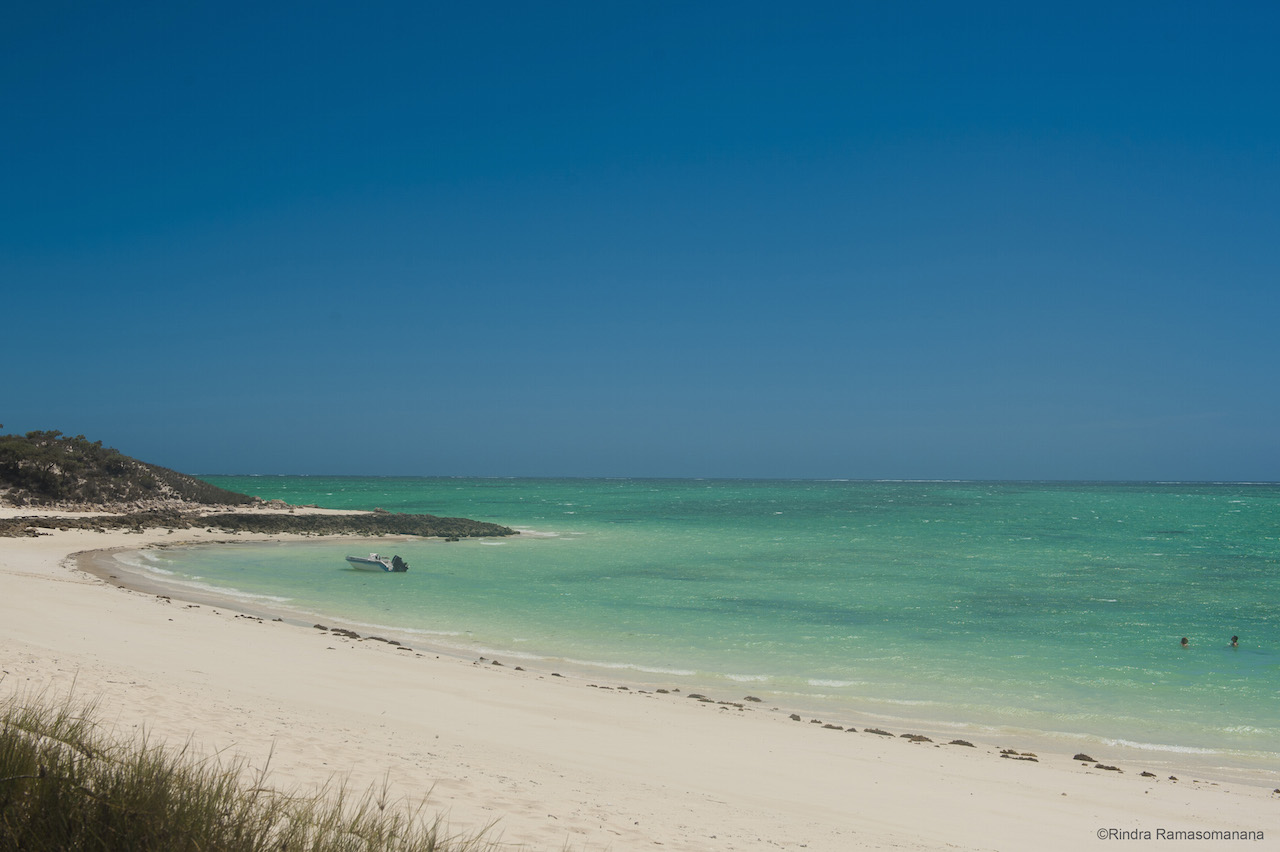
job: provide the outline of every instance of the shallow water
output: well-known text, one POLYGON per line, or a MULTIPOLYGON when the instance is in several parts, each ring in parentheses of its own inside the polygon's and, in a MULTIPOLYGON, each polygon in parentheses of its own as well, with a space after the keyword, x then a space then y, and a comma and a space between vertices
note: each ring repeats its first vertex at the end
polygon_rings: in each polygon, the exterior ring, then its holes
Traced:
POLYGON ((298 504, 418 512, 494 521, 527 531, 507 539, 400 543, 379 548, 402 555, 413 567, 403 576, 349 571, 343 544, 315 543, 198 547, 136 554, 135 567, 288 612, 337 620, 475 654, 611 672, 627 682, 719 691, 737 701, 749 693, 776 704, 989 731, 1049 734, 1086 743, 1128 744, 1155 753, 1203 755, 1242 765, 1276 766, 1280 755, 1280 487, 1268 485, 938 483, 652 480, 520 480, 415 478, 207 477, 223 487, 298 504))

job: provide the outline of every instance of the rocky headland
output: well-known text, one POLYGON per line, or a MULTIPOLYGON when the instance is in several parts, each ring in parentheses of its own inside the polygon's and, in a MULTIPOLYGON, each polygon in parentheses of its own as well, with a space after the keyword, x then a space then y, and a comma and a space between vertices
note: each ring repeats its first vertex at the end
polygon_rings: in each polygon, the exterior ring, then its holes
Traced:
POLYGON ((0 509, 0 536, 34 536, 53 529, 129 530, 198 528, 221 531, 269 534, 296 533, 312 535, 403 535, 454 539, 514 535, 516 531, 500 525, 467 519, 380 511, 354 512, 290 506, 279 500, 268 501, 219 488, 192 476, 137 460, 81 435, 70 437, 56 431, 39 431, 18 435, 0 435, 0 509))

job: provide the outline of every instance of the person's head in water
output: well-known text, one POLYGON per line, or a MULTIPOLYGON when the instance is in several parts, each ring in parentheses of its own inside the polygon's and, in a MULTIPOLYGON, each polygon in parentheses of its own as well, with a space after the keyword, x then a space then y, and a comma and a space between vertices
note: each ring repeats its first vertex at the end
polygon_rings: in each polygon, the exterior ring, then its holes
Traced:
POLYGON ((1185 648, 1189 646, 1189 641, 1187 637, 1182 637, 1181 642, 1181 646, 1185 648))
POLYGON ((1236 634, 1231 637, 1231 647, 1238 647, 1239 638, 1236 634))

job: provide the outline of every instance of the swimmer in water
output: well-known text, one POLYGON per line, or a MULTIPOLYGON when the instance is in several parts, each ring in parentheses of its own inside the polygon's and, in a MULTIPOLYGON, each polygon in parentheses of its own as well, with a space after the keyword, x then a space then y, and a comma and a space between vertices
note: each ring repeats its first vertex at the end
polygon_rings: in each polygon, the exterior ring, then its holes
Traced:
POLYGON ((1182 637, 1181 642, 1181 647, 1185 648, 1189 647, 1189 641, 1187 637, 1182 637))
POLYGON ((1230 644, 1232 648, 1238 648, 1238 642, 1239 638, 1236 634, 1231 637, 1231 642, 1230 644))

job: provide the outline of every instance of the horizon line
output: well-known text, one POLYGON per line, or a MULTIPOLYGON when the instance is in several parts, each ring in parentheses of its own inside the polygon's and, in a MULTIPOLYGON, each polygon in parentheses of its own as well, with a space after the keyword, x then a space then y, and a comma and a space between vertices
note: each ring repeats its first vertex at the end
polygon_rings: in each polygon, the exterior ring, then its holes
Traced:
POLYGON ((703 481, 742 482, 746 481, 911 484, 981 483, 990 484, 1101 484, 1184 485, 1254 485, 1259 486, 1280 485, 1277 480, 1179 479, 1017 478, 982 478, 848 477, 658 475, 568 475, 530 474, 513 475, 485 474, 350 474, 328 473, 197 473, 192 475, 200 478, 221 476, 242 478, 277 477, 349 479, 405 479, 562 480, 619 481, 703 481))

